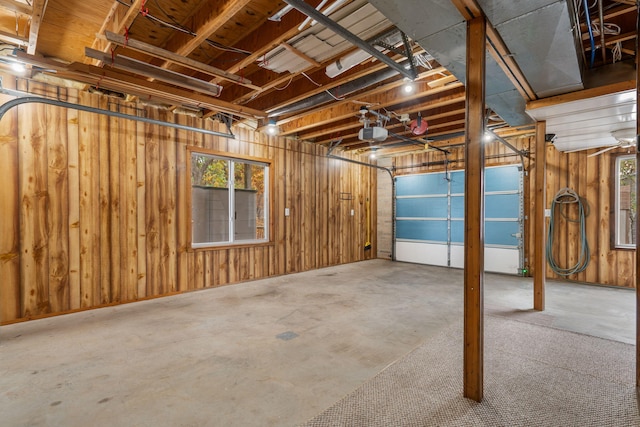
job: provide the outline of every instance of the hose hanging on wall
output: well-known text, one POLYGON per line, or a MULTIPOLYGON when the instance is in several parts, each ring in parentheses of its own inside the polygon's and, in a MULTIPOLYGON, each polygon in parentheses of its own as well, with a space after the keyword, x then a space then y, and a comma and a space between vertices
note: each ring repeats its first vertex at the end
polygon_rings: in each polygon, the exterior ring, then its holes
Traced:
POLYGON ((586 217, 585 206, 582 200, 574 190, 565 187, 558 191, 553 199, 551 207, 551 214, 548 231, 548 236, 546 244, 546 258, 552 270, 557 274, 563 276, 567 276, 584 271, 588 265, 590 258, 590 251, 587 240, 586 233, 586 217), (579 223, 580 235, 580 251, 578 259, 575 265, 565 268, 559 266, 553 256, 553 240, 555 228, 555 223, 556 211, 560 211, 560 214, 569 222, 579 223), (578 203, 578 219, 572 219, 567 216, 566 212, 568 204, 578 203), (566 208, 562 211, 562 205, 566 208))

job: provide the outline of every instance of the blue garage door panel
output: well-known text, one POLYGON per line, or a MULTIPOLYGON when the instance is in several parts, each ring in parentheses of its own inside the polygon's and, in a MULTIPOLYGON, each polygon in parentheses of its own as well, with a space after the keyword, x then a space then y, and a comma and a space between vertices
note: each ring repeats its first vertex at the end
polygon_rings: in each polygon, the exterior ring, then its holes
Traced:
POLYGON ((447 199, 446 195, 441 197, 409 198, 397 198, 396 209, 396 216, 399 218, 447 218, 447 199))
POLYGON ((520 213, 519 204, 520 197, 519 194, 489 194, 485 196, 485 218, 518 218, 520 213))
POLYGON ((519 224, 517 221, 507 222, 500 221, 496 222, 492 221, 485 221, 485 244, 490 245, 504 245, 517 247, 519 243, 518 239, 511 235, 519 233, 519 224))
POLYGON ((464 196, 451 196, 451 218, 453 219, 458 218, 460 219, 464 218, 464 196))
POLYGON ((447 220, 398 220, 396 232, 398 239, 424 240, 440 242, 447 242, 447 220))
POLYGON ((504 166, 502 167, 497 167, 487 168, 485 171, 485 192, 487 193, 499 191, 518 190, 520 183, 520 172, 518 166, 504 166))
POLYGON ((451 181, 451 194, 464 194, 464 171, 456 171, 449 173, 449 177, 451 181))
POLYGON ((451 220, 451 242, 454 243, 460 243, 460 244, 464 243, 464 222, 461 218, 460 220, 451 220))
POLYGON ((396 196, 409 196, 431 194, 439 194, 446 195, 448 191, 448 182, 446 181, 444 173, 434 173, 430 174, 412 175, 398 177, 397 181, 396 192, 396 196))

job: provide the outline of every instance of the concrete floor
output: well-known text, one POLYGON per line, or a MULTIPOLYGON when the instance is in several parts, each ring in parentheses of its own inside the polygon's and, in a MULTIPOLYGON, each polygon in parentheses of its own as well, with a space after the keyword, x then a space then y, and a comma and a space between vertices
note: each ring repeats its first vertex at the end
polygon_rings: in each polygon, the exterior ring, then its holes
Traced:
MULTIPOLYGON (((462 312, 462 271, 381 260, 368 261, 153 300, 0 327, 0 426, 293 426, 308 420, 452 322, 460 321, 462 312)), ((630 343, 635 341, 635 294, 633 290, 548 282, 546 312, 532 312, 532 279, 489 274, 485 276, 485 314, 504 316, 630 343)))

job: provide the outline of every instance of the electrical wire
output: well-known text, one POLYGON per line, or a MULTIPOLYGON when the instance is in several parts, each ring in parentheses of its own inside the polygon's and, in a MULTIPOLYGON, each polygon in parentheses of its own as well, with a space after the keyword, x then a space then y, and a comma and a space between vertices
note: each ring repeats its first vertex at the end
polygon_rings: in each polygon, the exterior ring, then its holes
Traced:
POLYGON ((590 68, 594 68, 593 67, 595 60, 595 42, 592 27, 588 4, 587 1, 589 0, 582 0, 585 8, 585 14, 586 20, 590 41, 591 49, 590 68))
MULTIPOLYGON (((154 23, 166 28, 168 28, 196 37, 197 33, 185 26, 181 24, 164 10, 159 4, 157 0, 153 0, 156 6, 171 22, 163 20, 155 16, 150 13, 146 13, 144 16, 154 23)), ((205 42, 210 46, 220 50, 246 55, 251 55, 251 52, 241 49, 224 45, 209 39, 205 39, 205 42)), ((132 5, 122 0, 115 0, 119 3, 128 7, 132 5)))
POLYGON ((567 276, 579 273, 586 269, 590 260, 590 251, 586 235, 586 217, 588 213, 582 200, 575 191, 565 187, 557 192, 553 199, 551 209, 551 214, 546 245, 546 257, 550 267, 555 273, 561 276, 567 276), (559 265, 553 255, 554 239, 556 224, 556 211, 559 211, 563 218, 570 223, 578 223, 580 239, 580 249, 577 262, 572 266, 564 268, 559 265), (566 213, 561 210, 562 205, 566 208, 572 203, 577 203, 578 207, 578 219, 573 219, 569 218, 566 213))
POLYGON ((278 88, 279 87, 274 87, 274 89, 279 91, 284 90, 290 85, 293 79, 293 76, 292 76, 284 87, 278 88))
POLYGON ((317 86, 319 87, 323 85, 316 82, 309 76, 304 72, 301 72, 301 74, 305 77, 311 82, 317 86))

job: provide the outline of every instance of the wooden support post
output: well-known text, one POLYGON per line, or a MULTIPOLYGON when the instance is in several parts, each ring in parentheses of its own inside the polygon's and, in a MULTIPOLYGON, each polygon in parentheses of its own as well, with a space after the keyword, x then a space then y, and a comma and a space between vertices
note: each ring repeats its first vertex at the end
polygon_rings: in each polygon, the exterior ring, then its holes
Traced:
POLYGON ((484 268, 484 149, 483 145, 485 104, 485 62, 486 40, 486 21, 483 15, 467 21, 466 115, 465 168, 465 238, 464 261, 464 377, 463 382, 464 396, 479 402, 483 399, 483 290, 484 268))
POLYGON ((546 122, 536 122, 535 174, 534 225, 534 284, 533 306, 535 310, 543 311, 545 307, 546 258, 545 254, 546 242, 546 221, 545 217, 546 197, 546 143, 545 139, 546 127, 546 122))

